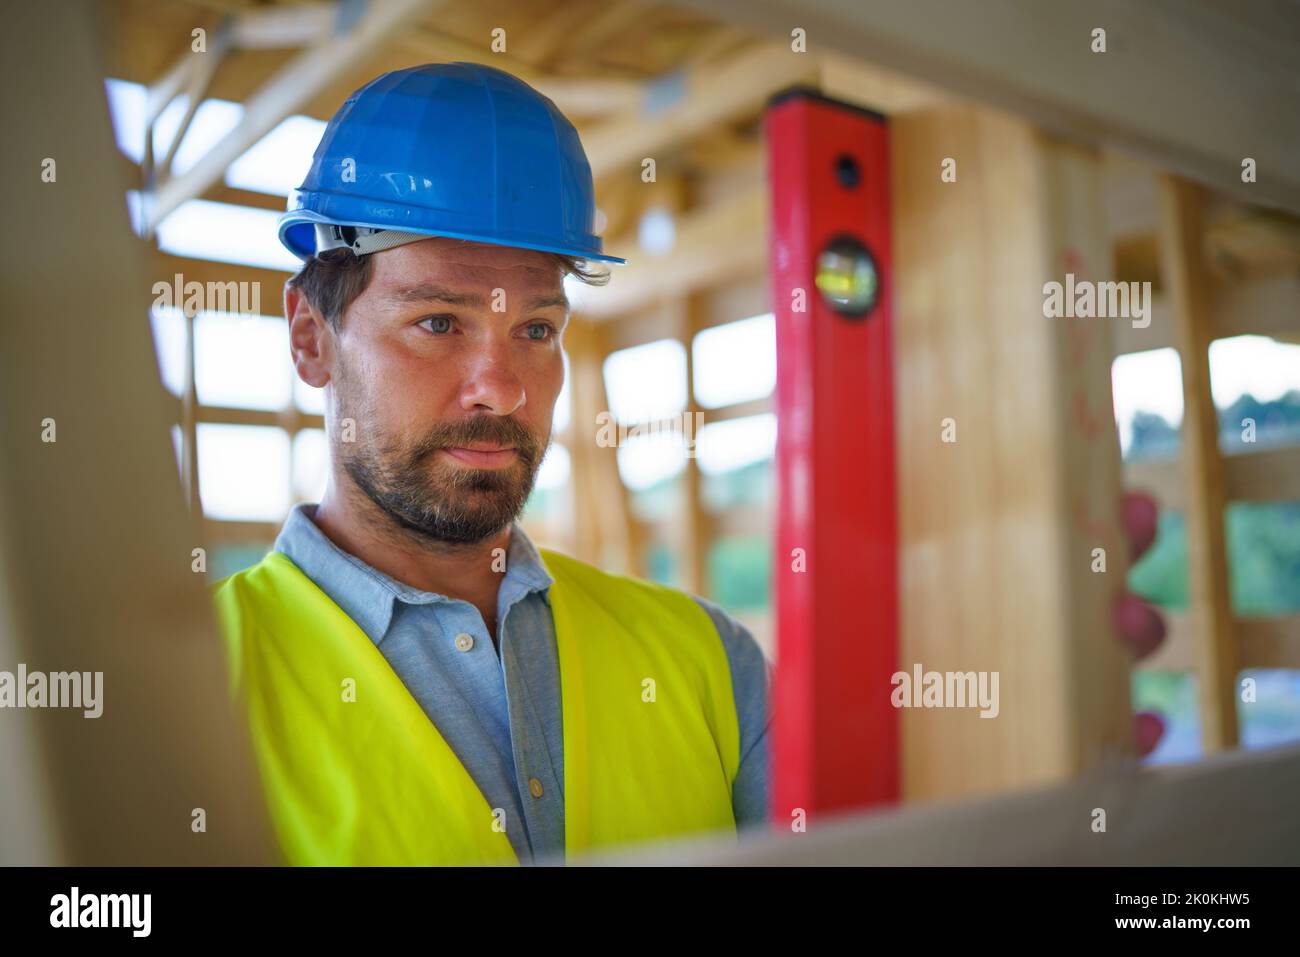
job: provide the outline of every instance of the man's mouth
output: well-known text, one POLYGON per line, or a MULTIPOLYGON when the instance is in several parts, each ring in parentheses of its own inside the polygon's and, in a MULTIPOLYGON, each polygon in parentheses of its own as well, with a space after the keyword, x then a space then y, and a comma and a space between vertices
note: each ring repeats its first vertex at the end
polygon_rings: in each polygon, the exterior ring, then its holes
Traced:
POLYGON ((516 448, 483 443, 476 443, 466 447, 446 447, 441 450, 451 457, 467 465, 478 468, 500 468, 510 465, 519 457, 516 448))

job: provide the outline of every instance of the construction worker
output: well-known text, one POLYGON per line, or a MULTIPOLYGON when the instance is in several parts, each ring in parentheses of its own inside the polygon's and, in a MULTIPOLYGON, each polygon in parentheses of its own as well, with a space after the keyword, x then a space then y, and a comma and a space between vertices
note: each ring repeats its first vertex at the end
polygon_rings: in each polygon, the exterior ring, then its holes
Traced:
MULTIPOLYGON (((556 862, 569 853, 762 825, 767 812, 770 668, 750 632, 714 604, 666 587, 612 574, 532 543, 516 522, 550 439, 553 410, 565 376, 560 341, 568 316, 564 276, 599 284, 590 262, 616 262, 595 234, 591 171, 576 132, 551 101, 502 70, 454 62, 387 73, 355 92, 333 117, 279 227, 280 240, 305 262, 284 293, 297 375, 325 392, 331 467, 321 503, 296 505, 266 558, 214 586, 233 690, 247 717, 271 821, 284 859, 295 864, 447 864, 556 862)), ((1143 655, 1163 637, 1162 623, 1146 605, 1128 597, 1116 610, 1117 631, 1143 655)), ((1125 523, 1139 551, 1154 538, 1154 506, 1136 497, 1126 504, 1125 523)), ((1143 715, 1140 750, 1151 750, 1161 730, 1143 715)))
POLYGON ((388 72, 351 95, 327 126, 308 174, 280 221, 280 240, 305 262, 284 292, 293 361, 302 380, 325 391, 331 468, 322 501, 295 506, 267 557, 214 587, 233 686, 248 720, 272 825, 286 862, 300 864, 463 864, 563 860, 565 853, 761 825, 767 806, 769 665, 749 631, 715 605, 672 589, 613 574, 533 544, 517 523, 550 439, 553 410, 565 376, 560 340, 568 317, 564 275, 600 284, 591 262, 620 263, 593 233, 595 206, 590 168, 575 130, 551 101, 508 73, 469 62, 388 72))

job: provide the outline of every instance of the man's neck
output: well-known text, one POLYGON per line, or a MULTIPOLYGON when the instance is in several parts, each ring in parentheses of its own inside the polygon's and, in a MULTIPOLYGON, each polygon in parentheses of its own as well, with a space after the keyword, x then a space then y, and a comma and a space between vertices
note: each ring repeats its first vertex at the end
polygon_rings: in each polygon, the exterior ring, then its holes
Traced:
POLYGON ((499 558, 509 549, 510 527, 481 542, 468 545, 435 542, 395 522, 354 486, 342 495, 332 481, 314 515, 314 522, 335 545, 397 581, 414 588, 470 602, 478 608, 495 643, 497 598, 504 564, 499 558))

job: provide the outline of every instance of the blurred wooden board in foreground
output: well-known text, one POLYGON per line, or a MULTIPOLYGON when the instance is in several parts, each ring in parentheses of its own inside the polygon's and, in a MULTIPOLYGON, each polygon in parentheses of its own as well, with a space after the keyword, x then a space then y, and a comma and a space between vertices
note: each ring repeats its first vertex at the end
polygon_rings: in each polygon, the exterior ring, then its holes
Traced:
POLYGON ((1224 752, 1198 764, 1145 769, 1131 763, 1118 763, 1067 786, 997 798, 908 808, 902 811, 836 819, 799 834, 779 834, 736 842, 683 842, 642 854, 607 855, 583 859, 582 864, 803 866, 906 865, 994 866, 1101 865, 1140 866, 1294 866, 1300 863, 1300 819, 1293 813, 1300 796, 1300 750, 1300 746, 1252 752, 1224 752), (1098 809, 1105 811, 1106 832, 1093 831, 1098 809))

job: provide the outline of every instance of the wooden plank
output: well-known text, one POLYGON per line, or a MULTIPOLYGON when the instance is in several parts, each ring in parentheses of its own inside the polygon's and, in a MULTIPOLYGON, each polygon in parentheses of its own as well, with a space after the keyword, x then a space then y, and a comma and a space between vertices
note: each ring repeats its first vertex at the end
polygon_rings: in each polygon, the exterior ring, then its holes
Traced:
POLYGON ((876 63, 854 57, 830 54, 820 57, 819 88, 827 95, 891 116, 920 109, 934 109, 951 102, 953 98, 940 88, 912 78, 900 72, 885 69, 876 63))
POLYGON ((763 190, 759 188, 735 199, 686 215, 678 222, 676 240, 671 251, 659 256, 628 254, 632 261, 615 269, 608 287, 594 295, 583 314, 594 319, 604 319, 641 308, 660 300, 743 278, 761 277, 765 262, 767 211, 763 190))
MULTIPOLYGON (((1300 448, 1293 447, 1263 448, 1235 452, 1222 458, 1225 500, 1229 502, 1283 502, 1300 500, 1300 448)), ((1124 480, 1126 487, 1146 490, 1152 493, 1162 510, 1185 511, 1188 500, 1188 490, 1183 478, 1183 466, 1180 457, 1125 463, 1124 480)))
MULTIPOLYGON (((1237 278, 1212 277, 1210 288, 1211 302, 1211 337, 1217 339, 1243 335, 1263 335, 1290 342, 1300 341, 1300 275, 1283 275, 1237 278)), ((1124 322, 1114 326, 1116 355, 1175 346, 1176 332, 1170 315, 1168 297, 1153 287, 1151 322, 1146 328, 1137 328, 1124 322)))
POLYGON ((708 558, 714 532, 711 514, 705 509, 703 501, 703 478, 699 467, 697 422, 704 413, 694 392, 695 366, 692 342, 703 324, 703 304, 700 297, 687 295, 676 310, 679 326, 679 339, 685 348, 686 362, 687 402, 683 423, 691 432, 683 437, 691 441, 683 477, 683 506, 678 524, 681 540, 682 574, 679 578, 679 585, 696 595, 707 596, 712 594, 708 558))
POLYGON ((630 515, 627 491, 620 478, 617 466, 617 447, 597 444, 600 415, 610 409, 603 378, 603 362, 609 351, 602 327, 575 315, 564 332, 564 345, 569 358, 569 381, 572 400, 571 453, 573 473, 575 556, 623 574, 644 574, 638 528, 630 515))
POLYGON ((478 43, 470 43, 426 25, 404 32, 394 44, 417 54, 424 60, 435 62, 462 60, 495 66, 517 76, 551 98, 569 118, 606 115, 638 109, 644 97, 643 85, 633 80, 603 77, 574 77, 559 75, 542 70, 516 55, 514 50, 500 54, 491 50, 489 37, 478 43))
POLYGON ((672 842, 655 848, 605 852, 569 861, 573 866, 1101 866, 1295 866, 1300 863, 1300 817, 1293 812, 1300 795, 1300 745, 1254 751, 1233 751, 1193 764, 1138 769, 1126 762, 1066 786, 1007 796, 849 817, 800 834, 776 832, 739 842, 724 838, 672 842), (1106 810, 1106 832, 1101 835, 1092 829, 1096 807, 1106 810))
POLYGON ((798 82, 816 79, 817 63, 812 57, 793 53, 786 46, 764 44, 737 54, 722 65, 687 71, 682 80, 684 93, 676 103, 653 112, 641 110, 583 132, 583 143, 595 178, 617 173, 638 172, 635 168, 646 157, 663 158, 666 151, 721 122, 759 110, 765 98, 773 92, 798 82))
POLYGON ((1123 588, 1127 553, 1117 516, 1120 493, 1119 448, 1111 412, 1109 320, 1045 319, 1043 285, 1069 271, 1097 280, 1112 275, 1102 211, 1100 157, 1047 139, 1016 119, 989 110, 949 108, 906 115, 893 120, 896 251, 899 472, 903 617, 901 662, 939 671, 1000 672, 1001 710, 996 721, 957 709, 911 709, 903 715, 905 794, 909 799, 946 797, 1061 781, 1132 747, 1127 663, 1111 626, 1110 605, 1123 588), (957 182, 940 181, 943 158, 957 159, 957 182), (1091 572, 1093 548, 1106 549, 1106 574, 1091 572), (956 442, 943 442, 945 420, 952 420, 956 442))
POLYGON ((1210 386, 1208 347, 1212 338, 1211 290, 1203 259, 1202 189, 1186 180, 1163 175, 1159 183, 1162 267, 1181 360, 1184 403, 1181 450, 1187 492, 1185 506, 1191 611, 1198 624, 1198 687, 1204 743, 1207 752, 1237 745, 1238 737, 1234 689, 1237 669, 1225 537, 1226 482, 1218 442, 1218 421, 1210 386))
MULTIPOLYGON (((706 321, 705 306, 701 296, 689 292, 665 303, 664 311, 668 313, 674 339, 683 345, 685 356, 686 395, 685 418, 676 422, 677 430, 690 443, 681 480, 682 500, 678 520, 674 524, 674 546, 678 560, 677 585, 696 595, 711 595, 707 554, 713 536, 710 516, 703 506, 701 473, 697 456, 695 424, 701 411, 695 392, 695 365, 692 345, 695 337, 706 321), (688 434, 681 426, 687 426, 691 430, 688 434)), ((675 176, 662 184, 658 200, 661 206, 679 217, 694 200, 686 180, 680 176, 675 176)))
POLYGON ((1216 337, 1251 334, 1271 336, 1293 342, 1300 341, 1300 270, 1293 274, 1262 278, 1215 282, 1213 290, 1213 312, 1216 337))
POLYGON ((8 320, 0 324, 0 559, 6 667, 19 660, 33 671, 71 670, 103 673, 103 712, 89 720, 79 710, 48 708, 26 713, 27 753, 40 770, 30 782, 9 780, 29 763, 1 755, 6 799, 0 802, 0 846, 10 847, 10 835, 33 827, 53 838, 35 864, 125 865, 269 863, 272 844, 246 730, 230 706, 226 668, 203 575, 193 571, 191 551, 201 541, 199 525, 183 504, 169 431, 175 404, 162 391, 145 314, 151 297, 145 248, 130 234, 103 92, 94 4, 71 2, 50 7, 21 5, 7 11, 0 47, 7 88, 17 90, 41 76, 40 96, 16 96, 6 102, 6 130, 10 145, 0 156, 0 184, 8 223, 22 238, 0 262, 8 320), (43 779, 50 785, 39 801, 7 799, 43 779), (57 184, 39 182, 42 156, 57 160, 57 184), (57 442, 41 442, 42 421, 54 418, 57 442), (206 813, 206 831, 190 829, 198 808, 206 813), (93 251, 69 266, 73 248, 93 251))
POLYGON ((1205 241, 1212 257, 1217 258, 1232 275, 1264 277, 1282 275, 1293 278, 1300 267, 1300 220, 1278 212, 1236 207, 1213 211, 1204 217, 1205 241))
MULTIPOLYGON (((1300 669, 1300 613, 1276 616, 1237 616, 1232 623, 1237 647, 1237 665, 1239 669, 1257 668, 1300 669)), ((1137 665, 1142 671, 1196 671, 1197 664, 1199 628, 1194 616, 1184 611, 1166 611, 1164 615, 1167 626, 1166 639, 1157 651, 1137 665)))
POLYGON ((207 283, 247 283, 247 290, 256 290, 261 315, 282 316, 282 297, 285 284, 291 277, 292 273, 250 266, 187 258, 154 251, 150 263, 150 283, 164 282, 174 287, 177 275, 181 276, 181 283, 198 282, 207 287, 207 283))
POLYGON ((303 429, 324 429, 324 416, 317 414, 302 413, 295 408, 283 411, 277 411, 207 406, 199 406, 196 412, 197 422, 284 428, 291 433, 303 429))
POLYGON ((802 0, 685 0, 686 5, 788 43, 793 26, 806 30, 810 55, 834 50, 935 85, 961 97, 1007 109, 1044 128, 1089 145, 1112 145, 1164 169, 1176 170, 1251 202, 1300 212, 1300 124, 1278 120, 1300 115, 1300 14, 1290 5, 1242 4, 1228 7, 1213 0, 1099 0, 1086 4, 1043 4, 1038 0, 984 0, 978 3, 925 0, 897 3, 874 0, 826 0, 813 6, 802 0), (1092 31, 1100 25, 1108 31, 1108 52, 1092 53, 1092 31), (1240 181, 1243 156, 1257 160, 1258 182, 1240 181))
MULTIPOLYGON (((1176 343, 1176 335, 1166 295, 1155 292, 1154 287, 1149 301, 1150 313, 1150 323, 1146 327, 1134 326, 1131 321, 1119 321, 1112 324, 1112 340, 1115 356, 1158 349, 1174 347, 1176 343)), ((1123 277, 1122 273, 1117 281, 1136 281, 1123 277)))

